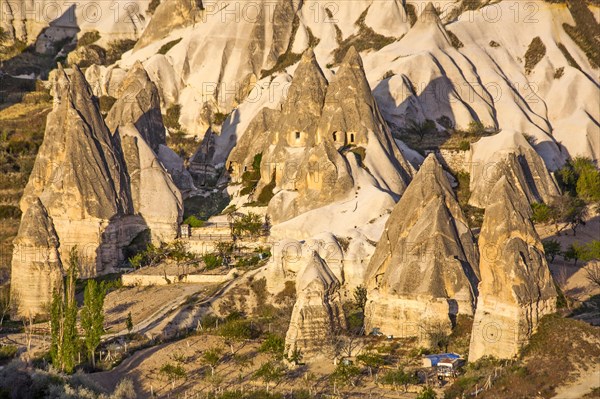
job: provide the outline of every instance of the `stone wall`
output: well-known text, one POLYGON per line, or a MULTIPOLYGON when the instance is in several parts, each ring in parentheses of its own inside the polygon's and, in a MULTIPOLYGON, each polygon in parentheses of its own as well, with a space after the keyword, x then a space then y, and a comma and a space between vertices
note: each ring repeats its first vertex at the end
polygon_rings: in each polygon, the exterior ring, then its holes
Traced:
POLYGON ((436 157, 441 164, 445 167, 454 172, 461 172, 470 173, 471 154, 471 150, 464 151, 460 150, 450 149, 437 149, 435 150, 426 150, 425 152, 426 156, 431 153, 435 154, 436 157))
POLYGON ((143 275, 132 273, 122 275, 121 279, 124 286, 150 286, 154 285, 159 286, 175 283, 191 283, 218 284, 232 280, 236 274, 239 274, 238 270, 234 268, 226 275, 217 274, 213 275, 207 274, 191 274, 179 276, 171 275, 164 276, 159 274, 155 275, 143 275))

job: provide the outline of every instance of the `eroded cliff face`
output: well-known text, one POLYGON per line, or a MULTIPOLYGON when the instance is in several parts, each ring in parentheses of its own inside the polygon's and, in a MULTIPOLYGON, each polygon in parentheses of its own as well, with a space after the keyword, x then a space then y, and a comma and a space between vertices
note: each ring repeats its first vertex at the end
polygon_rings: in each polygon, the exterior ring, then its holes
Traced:
POLYGON ((515 188, 522 192, 530 203, 537 202, 550 202, 553 196, 558 196, 560 192, 556 183, 550 174, 543 160, 528 142, 523 134, 509 130, 505 130, 491 137, 485 137, 473 145, 473 151, 470 168, 471 182, 471 195, 469 199, 469 204, 484 209, 491 201, 495 200, 491 195, 493 188, 501 177, 506 176, 511 180, 515 188))
POLYGON ((384 333, 400 337, 413 336, 426 339, 429 331, 433 329, 449 332, 454 318, 459 314, 473 315, 477 284, 479 280, 478 259, 475 241, 443 170, 434 156, 430 154, 392 212, 367 270, 368 302, 365 310, 367 331, 377 327, 384 333))
POLYGON ((24 213, 38 197, 51 217, 61 244, 61 255, 73 245, 78 245, 82 259, 81 276, 86 277, 109 271, 123 258, 118 248, 129 243, 130 237, 145 227, 143 221, 134 215, 129 188, 129 180, 124 167, 123 157, 119 146, 113 139, 100 114, 96 100, 80 70, 75 68, 70 78, 60 69, 55 86, 55 102, 53 111, 48 115, 45 135, 20 204, 24 213))
POLYGON ((158 159, 156 155, 141 134, 132 123, 119 126, 116 133, 119 137, 123 150, 128 173, 130 177, 130 190, 135 212, 141 216, 150 231, 151 238, 154 243, 169 242, 177 237, 183 214, 183 202, 181 194, 168 173, 158 159))
POLYGON ((260 180, 252 197, 257 199, 265 189, 273 191, 274 195, 267 206, 274 223, 286 221, 306 212, 341 200, 350 196, 358 187, 356 170, 352 170, 352 165, 369 173, 368 184, 393 196, 403 192, 412 173, 412 168, 400 152, 378 110, 365 77, 360 58, 352 47, 345 58, 331 84, 327 82, 311 49, 306 51, 297 69, 281 110, 263 109, 249 125, 250 131, 257 134, 244 134, 226 162, 234 182, 242 182, 244 172, 251 170, 254 157, 261 153, 260 180))
POLYGON ((59 252, 60 242, 52 220, 42 202, 37 198, 32 202, 23 216, 19 231, 14 243, 12 263, 11 292, 11 302, 16 316, 25 317, 47 313, 47 306, 51 301, 54 290, 62 284, 63 268, 59 252))
POLYGON ((496 184, 490 195, 490 203, 486 209, 484 220, 479 239, 481 280, 468 360, 473 361, 487 355, 499 358, 513 358, 535 331, 541 316, 556 311, 556 290, 544 255, 542 243, 530 219, 532 211, 525 196, 510 179, 503 177, 496 184))
MULTIPOLYGON (((134 123, 138 122, 147 137, 154 137, 153 123, 144 120, 146 104, 137 96, 135 103, 120 103, 111 119, 121 132, 113 136, 101 117, 96 98, 80 70, 76 67, 69 78, 59 66, 54 87, 54 109, 48 116, 45 135, 20 204, 24 214, 21 224, 20 242, 30 242, 38 219, 43 219, 57 245, 47 245, 46 252, 57 253, 58 260, 44 263, 44 267, 21 259, 16 246, 12 266, 12 279, 17 282, 11 293, 15 298, 23 297, 16 310, 19 315, 41 312, 52 292, 56 279, 60 280, 62 272, 58 266, 72 247, 77 246, 80 265, 80 276, 86 278, 113 271, 125 258, 124 249, 140 234, 149 229, 155 241, 176 238, 182 211, 181 195, 134 123), (128 122, 121 127, 122 120, 128 122)), ((133 70, 130 75, 135 76, 139 71, 133 70)))
POLYGON ((346 327, 345 320, 338 291, 340 287, 339 281, 320 257, 317 252, 313 252, 312 257, 298 276, 296 282, 297 299, 293 309, 289 327, 286 336, 286 351, 290 356, 297 348, 304 354, 312 355, 325 354, 332 349, 337 333, 346 327))
POLYGON ((160 99, 156 85, 150 79, 141 63, 136 63, 129 71, 120 85, 117 94, 117 99, 106 117, 106 124, 111 132, 115 132, 118 126, 133 123, 146 142, 156 154, 160 145, 166 145, 165 130, 163 122, 160 105, 160 99))

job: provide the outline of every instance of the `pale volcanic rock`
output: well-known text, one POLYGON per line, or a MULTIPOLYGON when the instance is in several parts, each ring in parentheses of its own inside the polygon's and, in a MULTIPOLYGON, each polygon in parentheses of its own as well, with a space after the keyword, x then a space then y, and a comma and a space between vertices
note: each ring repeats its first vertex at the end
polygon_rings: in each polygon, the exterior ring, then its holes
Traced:
POLYGON ((118 128, 115 134, 119 136, 123 151, 131 186, 131 194, 135 212, 141 215, 149 229, 154 243, 167 242, 177 237, 183 214, 183 202, 181 193, 144 138, 131 122, 118 128))
POLYGON ((549 203, 553 197, 560 194, 557 184, 549 172, 543 160, 528 142, 524 135, 515 131, 505 130, 493 136, 482 138, 472 146, 472 155, 470 167, 470 181, 471 195, 469 199, 469 204, 476 207, 485 208, 490 200, 495 199, 491 195, 492 189, 502 176, 509 177, 517 189, 522 192, 530 203, 537 202, 549 203))
POLYGON ((21 221, 18 234, 14 242, 14 246, 12 262, 11 294, 11 302, 14 308, 16 318, 47 314, 47 304, 51 303, 53 291, 62 284, 63 269, 58 249, 60 245, 52 220, 40 200, 35 199, 24 214, 21 221))
POLYGON ((490 196, 492 200, 486 209, 484 221, 479 238, 481 279, 468 360, 473 361, 485 356, 493 356, 499 358, 511 358, 515 356, 535 331, 541 317, 556 310, 556 290, 544 254, 542 243, 530 219, 532 212, 527 199, 511 180, 503 177, 495 185, 490 196))
POLYGON ((346 327, 344 316, 338 291, 340 287, 339 281, 316 252, 312 253, 311 259, 304 269, 298 276, 296 283, 297 300, 294 306, 288 330, 286 336, 286 352, 291 355, 297 348, 304 354, 323 354, 331 343, 331 339, 342 329, 346 327))
POLYGON ((157 87, 150 79, 142 64, 138 62, 129 70, 125 78, 121 83, 118 91, 117 100, 110 110, 106 118, 106 123, 110 131, 114 133, 119 125, 125 125, 129 123, 133 123, 140 134, 154 152, 158 152, 159 145, 166 145, 165 128, 163 122, 160 105, 160 99, 157 87))
POLYGON ((261 179, 252 198, 257 198, 263 190, 273 188, 274 196, 268 204, 268 212, 274 223, 280 223, 294 218, 309 211, 350 198, 360 185, 356 179, 361 172, 353 171, 353 167, 366 172, 363 181, 374 188, 381 197, 378 201, 395 200, 404 190, 413 172, 412 166, 407 162, 398 148, 379 112, 365 77, 360 57, 352 47, 342 63, 338 72, 329 85, 311 50, 305 52, 295 74, 281 111, 267 109, 259 112, 228 159, 227 167, 234 182, 240 182, 244 172, 250 170, 255 155, 262 154, 261 167, 261 179))
POLYGON ((452 319, 458 314, 473 315, 478 277, 478 257, 474 238, 442 168, 435 157, 430 154, 392 212, 367 270, 367 286, 369 290, 365 324, 368 330, 378 326, 382 332, 396 336, 421 336, 431 328, 439 328, 445 331, 450 331, 452 319))
MULTIPOLYGON (((59 68, 55 85, 54 110, 48 115, 45 135, 20 204, 23 213, 27 216, 29 208, 37 203, 38 199, 45 208, 61 244, 59 248, 60 256, 64 257, 70 248, 77 245, 80 259, 80 276, 85 278, 112 271, 125 258, 122 249, 131 242, 136 235, 147 228, 142 218, 134 214, 133 205, 129 191, 129 181, 119 143, 114 141, 100 114, 96 99, 78 67, 73 70, 70 78, 59 68)), ((12 263, 12 276, 18 280, 29 270, 16 260, 12 263)), ((39 270, 37 277, 28 273, 27 278, 45 280, 44 272, 39 270)), ((50 292, 39 293, 41 299, 47 298, 50 292)), ((19 312, 28 312, 26 307, 19 312)), ((24 219, 22 224, 29 223, 24 219)))

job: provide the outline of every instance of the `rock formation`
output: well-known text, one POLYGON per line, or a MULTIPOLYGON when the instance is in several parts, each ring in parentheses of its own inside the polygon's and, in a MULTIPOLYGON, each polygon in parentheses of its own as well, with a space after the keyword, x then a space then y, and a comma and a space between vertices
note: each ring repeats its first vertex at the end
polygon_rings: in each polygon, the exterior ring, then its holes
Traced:
POLYGON ((157 87, 150 79, 142 64, 138 62, 130 70, 120 84, 117 95, 117 100, 106 117, 107 125, 113 134, 119 126, 125 126, 130 123, 134 124, 141 137, 151 149, 154 154, 160 161, 171 176, 176 185, 182 192, 187 193, 195 188, 190 173, 184 168, 182 159, 166 146, 165 128, 162 117, 160 103, 160 98, 157 87))
POLYGON ((556 183, 548 171, 544 162, 527 141, 523 134, 509 130, 505 130, 491 137, 483 138, 473 145, 470 177, 471 183, 470 187, 472 192, 468 204, 484 209, 490 201, 496 199, 491 196, 492 189, 502 176, 508 176, 514 184, 515 188, 522 192, 530 203, 537 202, 543 202, 548 203, 552 198, 560 193, 556 183))
MULTIPOLYGON (((73 246, 77 246, 80 260, 80 276, 84 278, 112 271, 124 258, 123 249, 148 228, 143 215, 135 213, 140 204, 132 200, 130 181, 122 151, 119 135, 113 137, 101 117, 96 98, 80 70, 76 67, 69 78, 59 66, 55 82, 53 111, 48 115, 45 135, 20 204, 24 215, 21 225, 23 230, 31 223, 30 218, 42 219, 42 215, 48 215, 46 223, 53 226, 54 235, 60 240, 59 256, 63 258, 73 246)), ((15 257, 12 264, 12 278, 16 281, 30 280, 29 285, 17 284, 10 294, 28 299, 16 309, 19 314, 38 311, 50 294, 51 283, 45 269, 25 264, 15 257), (45 290, 34 294, 26 291, 36 280, 40 280, 38 288, 45 290)), ((176 224, 178 219, 172 216, 172 209, 161 204, 161 208, 170 211, 162 222, 176 224)), ((139 164, 142 168, 147 166, 145 157, 139 164)), ((146 195, 156 195, 149 189, 146 195)))
POLYGON ((360 58, 355 50, 351 47, 330 86, 325 78, 311 50, 307 50, 298 66, 281 111, 265 109, 254 119, 227 161, 227 166, 234 181, 241 181, 244 172, 251 170, 254 157, 261 153, 260 178, 253 199, 258 198, 265 189, 273 190, 274 196, 269 203, 268 212, 274 223, 286 221, 303 213, 346 198, 353 193, 358 186, 351 165, 355 164, 371 175, 369 184, 391 195, 397 195, 403 192, 412 173, 412 168, 401 154, 378 110, 365 77, 360 58))
POLYGON ((320 257, 317 252, 313 252, 311 260, 297 277, 296 284, 297 299, 293 309, 289 328, 286 335, 286 352, 291 355, 296 349, 300 349, 304 355, 309 354, 323 353, 333 345, 335 334, 341 329, 345 328, 345 321, 338 292, 340 285, 338 280, 320 257))
POLYGON ((118 126, 133 123, 143 138, 156 154, 160 145, 166 145, 165 130, 162 118, 159 95, 155 84, 151 81, 142 64, 138 62, 131 69, 121 83, 117 95, 117 100, 110 110, 106 118, 106 123, 111 132, 115 132, 118 126))
POLYGON ((474 239, 443 170, 434 155, 430 154, 392 212, 367 270, 368 301, 365 313, 367 332, 376 327, 380 328, 383 333, 401 337, 416 336, 426 339, 429 329, 439 329, 448 333, 456 314, 473 314, 478 278, 478 258, 474 239))
POLYGON ((57 287, 62 284, 63 270, 59 252, 60 243, 51 218, 40 200, 36 199, 32 202, 23 216, 17 237, 14 241, 14 248, 12 261, 11 296, 11 303, 17 312, 16 317, 23 317, 33 316, 47 312, 46 305, 52 301, 52 294, 57 287))
POLYGON ((490 203, 486 209, 483 224, 479 238, 481 280, 468 360, 473 361, 487 355, 499 358, 513 358, 535 331, 540 318, 544 315, 554 312, 556 308, 556 290, 545 258, 542 244, 530 219, 532 212, 527 199, 509 178, 501 177, 490 194, 490 203))
POLYGON ((170 241, 177 237, 183 213, 183 200, 180 192, 167 172, 159 161, 157 157, 141 134, 131 122, 117 128, 116 134, 119 138, 122 146, 127 169, 130 179, 132 200, 135 212, 143 217, 145 223, 150 230, 152 241, 157 243, 170 241))

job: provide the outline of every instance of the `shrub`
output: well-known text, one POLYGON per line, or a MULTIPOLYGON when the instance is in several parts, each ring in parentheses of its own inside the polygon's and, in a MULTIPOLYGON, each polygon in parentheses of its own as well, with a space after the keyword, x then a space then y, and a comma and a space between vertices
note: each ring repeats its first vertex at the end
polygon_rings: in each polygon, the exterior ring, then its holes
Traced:
POLYGON ((181 105, 177 104, 172 104, 167 110, 166 114, 163 118, 164 123, 165 127, 170 129, 177 130, 181 129, 181 126, 179 122, 181 110, 181 105))
POLYGON ((79 39, 77 45, 78 49, 80 47, 88 46, 98 41, 101 37, 99 32, 95 30, 87 32, 85 32, 79 39))
POLYGON ((127 39, 122 39, 109 42, 107 46, 106 64, 110 65, 114 63, 120 59, 124 53, 130 50, 135 46, 136 42, 135 40, 127 39))
POLYGON ((543 43, 540 37, 535 37, 530 44, 528 49, 525 55, 525 70, 528 75, 533 69, 542 59, 546 54, 546 47, 543 43))
POLYGON ((193 215, 191 216, 190 216, 183 221, 184 224, 188 224, 189 225, 193 228, 199 228, 204 226, 205 222, 205 221, 202 220, 197 218, 197 217, 193 215))
POLYGON ((463 151, 467 151, 470 150, 470 142, 467 140, 462 140, 459 144, 459 150, 463 151))
POLYGON ((18 349, 16 345, 3 345, 1 346, 0 347, 0 360, 4 360, 11 359, 15 357, 18 351, 18 349))
POLYGON ((486 133, 485 128, 485 126, 479 121, 474 121, 470 122, 467 129, 467 133, 473 135, 482 135, 486 133))
POLYGON ((205 264, 206 268, 206 270, 212 270, 222 266, 223 262, 222 258, 214 254, 204 254, 202 258, 205 264))
POLYGON ((497 48, 500 47, 500 44, 492 40, 492 41, 489 42, 489 46, 493 48, 497 48))
POLYGON ((147 13, 150 14, 154 14, 155 10, 157 9, 161 2, 161 0, 151 0, 148 6, 147 13))
POLYGON ((557 255, 561 253, 561 243, 556 240, 551 239, 547 239, 547 240, 542 241, 543 246, 546 259, 550 262, 553 262, 556 256, 557 255))
POLYGON ((160 368, 159 372, 167 377, 169 380, 173 380, 181 378, 185 378, 187 374, 184 368, 180 365, 174 365, 170 363, 166 363, 160 368))
POLYGON ((449 30, 446 30, 447 33, 450 39, 452 46, 457 49, 464 47, 464 45, 460 40, 454 33, 449 30))
POLYGON ((169 50, 170 50, 176 45, 182 41, 182 37, 178 39, 174 40, 167 43, 162 46, 161 47, 158 51, 157 54, 159 54, 163 55, 167 54, 169 50))
POLYGON ((116 101, 116 98, 110 96, 104 95, 106 96, 100 96, 98 100, 101 113, 105 115, 108 114, 108 113, 116 101))
POLYGON ((6 205, 0 204, 0 220, 3 219, 17 219, 21 217, 21 211, 18 207, 11 205, 6 205))
POLYGON ((552 220, 553 212, 552 208, 546 204, 542 203, 532 203, 531 207, 533 211, 532 221, 535 223, 547 223, 552 220))
POLYGON ((285 348, 285 339, 277 334, 269 334, 263 342, 259 348, 259 351, 265 353, 269 353, 273 355, 277 358, 282 358, 285 348))

